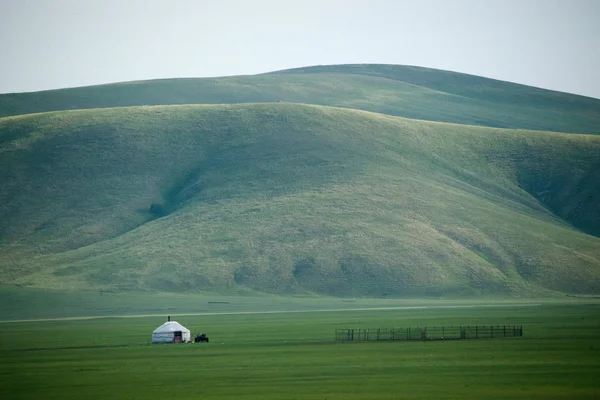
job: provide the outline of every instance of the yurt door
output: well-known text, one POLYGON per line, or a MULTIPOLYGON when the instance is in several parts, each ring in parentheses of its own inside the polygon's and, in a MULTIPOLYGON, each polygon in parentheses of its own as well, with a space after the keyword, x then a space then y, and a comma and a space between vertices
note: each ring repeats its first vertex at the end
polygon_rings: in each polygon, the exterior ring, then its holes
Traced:
POLYGON ((174 334, 174 342, 177 343, 181 343, 182 341, 182 332, 180 331, 175 331, 174 334))

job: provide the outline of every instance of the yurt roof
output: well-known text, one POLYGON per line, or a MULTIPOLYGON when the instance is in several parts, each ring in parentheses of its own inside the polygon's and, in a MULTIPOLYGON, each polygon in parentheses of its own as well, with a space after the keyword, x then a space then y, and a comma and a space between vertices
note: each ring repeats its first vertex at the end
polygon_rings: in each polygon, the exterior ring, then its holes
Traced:
POLYGON ((180 331, 185 332, 189 332, 189 330, 177 322, 175 321, 170 321, 164 323, 153 331, 153 333, 163 333, 180 331))

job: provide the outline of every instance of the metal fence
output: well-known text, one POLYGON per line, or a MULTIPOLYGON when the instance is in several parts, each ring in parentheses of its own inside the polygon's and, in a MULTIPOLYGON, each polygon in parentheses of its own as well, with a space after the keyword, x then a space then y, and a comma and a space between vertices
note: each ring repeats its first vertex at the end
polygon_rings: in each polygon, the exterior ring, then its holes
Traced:
POLYGON ((375 341, 394 340, 399 341, 426 340, 457 340, 491 338, 496 338, 519 337, 523 336, 523 330, 522 325, 497 325, 493 326, 469 326, 443 327, 389 328, 363 329, 338 329, 334 332, 336 341, 375 341))

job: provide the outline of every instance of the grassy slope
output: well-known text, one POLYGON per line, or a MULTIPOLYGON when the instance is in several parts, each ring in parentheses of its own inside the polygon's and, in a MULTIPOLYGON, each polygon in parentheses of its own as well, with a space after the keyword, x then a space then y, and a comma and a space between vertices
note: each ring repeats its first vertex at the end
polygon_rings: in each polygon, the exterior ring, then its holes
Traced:
POLYGON ((495 127, 598 134, 600 130, 600 100, 519 85, 458 73, 416 67, 381 65, 345 65, 304 68, 254 76, 198 79, 174 79, 134 82, 31 93, 0 95, 0 117, 5 116, 59 110, 142 105, 241 103, 286 101, 353 108, 418 119, 495 127))
POLYGON ((573 228, 567 221, 593 232, 598 226, 598 177, 595 171, 600 149, 600 137, 592 136, 504 130, 415 121, 350 110, 280 103, 258 105, 145 107, 62 112, 0 119, 1 164, 0 215, 2 282, 42 286, 168 290, 176 289, 237 291, 254 290, 283 293, 312 292, 339 295, 422 295, 496 293, 540 294, 545 289, 589 293, 600 289, 600 239, 573 228), (159 218, 148 211, 152 203, 161 204, 165 215, 159 218), (568 186, 559 184, 568 177, 568 186))

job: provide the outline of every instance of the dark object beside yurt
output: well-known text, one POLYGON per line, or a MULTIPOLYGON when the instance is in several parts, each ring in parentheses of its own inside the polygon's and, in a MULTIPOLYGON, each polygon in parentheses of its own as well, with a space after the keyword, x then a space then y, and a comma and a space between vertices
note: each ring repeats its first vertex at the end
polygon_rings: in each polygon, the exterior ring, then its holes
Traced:
POLYGON ((194 340, 195 343, 202 342, 209 342, 209 338, 204 333, 200 333, 202 334, 197 335, 194 340))

